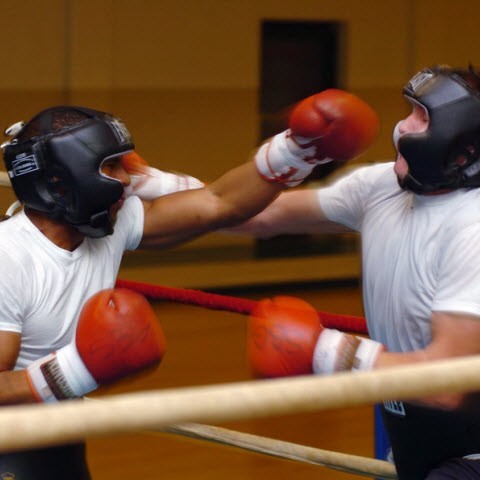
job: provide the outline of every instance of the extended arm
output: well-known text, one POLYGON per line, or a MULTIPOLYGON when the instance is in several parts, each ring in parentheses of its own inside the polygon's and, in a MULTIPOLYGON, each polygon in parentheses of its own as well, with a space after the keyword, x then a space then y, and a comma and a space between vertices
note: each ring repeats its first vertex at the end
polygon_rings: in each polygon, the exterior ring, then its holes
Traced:
POLYGON ((351 232, 348 228, 328 220, 325 216, 317 200, 317 190, 305 188, 283 192, 266 208, 256 216, 240 225, 227 229, 231 233, 252 235, 257 238, 267 238, 279 235, 290 234, 344 233, 351 232))
MULTIPOLYGON (((276 135, 259 147, 252 161, 230 171, 211 184, 203 188, 177 193, 156 199, 145 205, 144 235, 141 246, 172 246, 209 231, 231 227, 249 219, 265 209, 285 187, 297 186, 312 172, 313 168, 332 170, 331 165, 337 167, 364 152, 374 140, 378 132, 378 119, 374 111, 363 101, 349 93, 332 89, 312 96, 300 102, 293 110, 289 119, 289 129, 276 135)), ((316 213, 322 218, 321 212, 316 213)))
POLYGON ((199 189, 180 192, 162 197, 150 202, 144 202, 145 211, 144 235, 141 243, 141 247, 169 247, 188 240, 212 230, 228 227, 246 220, 255 215, 268 205, 285 186, 283 183, 266 181, 258 175, 254 162, 250 162, 230 171, 219 179, 206 187, 199 189))

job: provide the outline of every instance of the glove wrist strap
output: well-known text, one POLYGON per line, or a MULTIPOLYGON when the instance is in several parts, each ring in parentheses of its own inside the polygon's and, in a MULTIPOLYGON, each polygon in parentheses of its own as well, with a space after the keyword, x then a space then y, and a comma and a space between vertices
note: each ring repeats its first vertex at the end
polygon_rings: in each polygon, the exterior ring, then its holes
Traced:
POLYGON ((26 371, 30 386, 33 392, 39 401, 48 403, 60 400, 73 399, 78 398, 90 392, 98 387, 94 379, 88 371, 82 361, 74 344, 70 344, 55 353, 50 354, 35 361, 28 366, 26 371))
POLYGON ((289 129, 274 136, 260 147, 255 156, 255 161, 258 171, 262 177, 269 181, 273 181, 283 183, 289 187, 297 186, 310 174, 315 166, 319 164, 328 163, 331 159, 316 159, 312 157, 312 147, 304 147, 293 139, 292 135, 289 129))
POLYGON ((143 167, 141 173, 130 174, 131 184, 125 188, 127 196, 133 195, 137 196, 143 200, 152 200, 164 195, 180 191, 201 188, 205 186, 203 182, 194 177, 188 175, 165 172, 152 167, 143 167))
POLYGON ((326 329, 322 331, 315 347, 313 358, 313 371, 317 374, 331 374, 342 371, 363 371, 372 369, 379 354, 384 350, 384 346, 380 343, 370 339, 346 334, 337 330, 330 329, 326 329))

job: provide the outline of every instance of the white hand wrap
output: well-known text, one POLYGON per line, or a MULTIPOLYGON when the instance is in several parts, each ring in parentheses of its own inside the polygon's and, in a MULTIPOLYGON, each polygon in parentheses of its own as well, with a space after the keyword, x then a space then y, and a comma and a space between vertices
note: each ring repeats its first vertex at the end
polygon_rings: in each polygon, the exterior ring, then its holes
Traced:
POLYGON ((59 400, 72 399, 78 398, 96 389, 98 385, 85 366, 74 344, 70 344, 54 353, 38 359, 28 366, 26 372, 30 382, 31 386, 39 400, 45 402, 55 402, 59 400))
POLYGON ((384 350, 384 346, 380 343, 367 338, 359 337, 343 333, 337 330, 329 329, 325 329, 320 335, 314 350, 313 363, 313 372, 317 374, 331 374, 341 371, 348 371, 371 370, 379 354, 384 350))
POLYGON ((296 137, 294 142, 290 129, 276 135, 260 147, 255 156, 255 160, 257 168, 261 176, 269 181, 281 182, 290 187, 298 185, 310 174, 315 166, 333 161, 329 158, 320 159, 316 158, 316 147, 312 143, 315 139, 310 138, 296 137))
POLYGON ((144 200, 152 200, 164 195, 180 191, 201 188, 205 186, 203 182, 194 177, 187 175, 170 173, 162 171, 152 167, 142 167, 145 173, 139 174, 130 174, 131 184, 125 190, 127 196, 135 195, 144 200))

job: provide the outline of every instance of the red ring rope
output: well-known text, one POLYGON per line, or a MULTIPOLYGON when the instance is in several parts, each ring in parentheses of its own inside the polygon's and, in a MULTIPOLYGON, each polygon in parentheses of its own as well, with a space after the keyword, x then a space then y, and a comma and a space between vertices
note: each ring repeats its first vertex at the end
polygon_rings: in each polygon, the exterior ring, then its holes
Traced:
MULTIPOLYGON (((257 301, 253 300, 223 295, 204 292, 204 291, 161 286, 138 282, 118 279, 115 285, 119 288, 128 288, 142 294, 148 298, 156 300, 167 300, 180 303, 195 305, 210 309, 227 311, 244 314, 249 314, 257 301)), ((328 328, 334 328, 345 331, 363 334, 367 334, 366 320, 362 317, 350 316, 319 311, 318 314, 323 325, 328 328)))

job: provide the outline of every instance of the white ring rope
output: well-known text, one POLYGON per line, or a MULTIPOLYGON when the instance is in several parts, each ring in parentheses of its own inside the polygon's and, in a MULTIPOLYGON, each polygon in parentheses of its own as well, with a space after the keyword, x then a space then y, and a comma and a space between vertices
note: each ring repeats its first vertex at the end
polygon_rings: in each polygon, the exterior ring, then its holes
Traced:
POLYGON ((11 187, 11 183, 9 179, 8 173, 3 171, 0 171, 0 186, 7 187, 11 187))
POLYGON ((41 404, 4 407, 0 409, 0 452, 36 447, 57 445, 110 434, 138 431, 154 428, 164 428, 170 425, 188 422, 211 423, 316 411, 329 408, 338 408, 375 403, 385 400, 403 400, 445 392, 466 392, 480 389, 480 355, 419 364, 399 366, 366 372, 347 372, 323 377, 309 376, 254 381, 108 396, 102 402, 66 401, 55 404, 41 404))
MULTIPOLYGON (((397 478, 395 466, 389 462, 348 454, 320 449, 260 436, 208 425, 193 423, 184 423, 156 430, 150 429, 144 433, 151 434, 168 433, 216 443, 225 446, 235 447, 257 453, 300 462, 326 467, 353 474, 381 479, 390 480, 397 478)), ((98 398, 85 397, 85 401, 103 401, 98 398)))
POLYGON ((260 436, 202 424, 188 423, 189 424, 174 425, 165 429, 165 432, 177 434, 197 439, 206 440, 224 445, 237 447, 258 453, 301 462, 322 466, 352 474, 388 480, 397 478, 396 471, 394 465, 388 462, 349 454, 324 450, 260 436))

